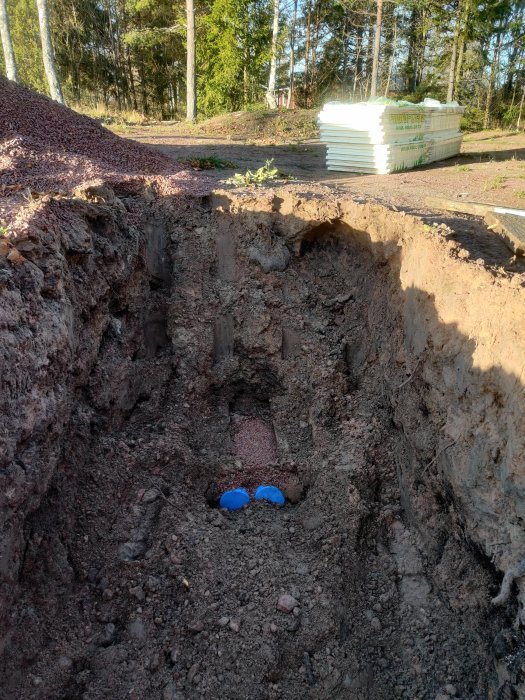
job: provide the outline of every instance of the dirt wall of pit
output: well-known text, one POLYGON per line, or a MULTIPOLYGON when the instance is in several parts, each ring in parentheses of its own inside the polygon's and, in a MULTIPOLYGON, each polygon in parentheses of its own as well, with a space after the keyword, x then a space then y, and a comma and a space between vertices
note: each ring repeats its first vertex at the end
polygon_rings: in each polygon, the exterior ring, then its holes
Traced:
MULTIPOLYGON (((158 350, 173 340, 167 321, 173 283, 168 250, 181 229, 201 236, 201 218, 227 211, 246 232, 246 242, 240 240, 238 253, 271 270, 285 269, 289 255, 301 255, 302 248, 325 236, 345 240, 371 253, 377 264, 386 268, 388 283, 369 303, 367 348, 363 360, 380 363, 394 422, 403 436, 410 458, 397 465, 406 514, 427 540, 430 552, 446 558, 448 537, 465 537, 503 573, 523 558, 525 293, 523 277, 488 268, 438 228, 431 229, 415 218, 374 205, 336 199, 327 193, 300 193, 297 188, 259 193, 216 192, 211 198, 183 202, 176 199, 117 197, 109 190, 85 191, 79 199, 43 201, 32 213, 26 233, 4 245, 0 271, 1 402, 0 407, 0 537, 1 615, 4 643, 8 641, 9 611, 16 596, 18 575, 31 540, 27 517, 38 508, 63 457, 63 436, 89 430, 94 422, 119 424, 143 398, 148 382, 169 381, 175 369, 173 358, 159 356, 158 350), (78 412, 79 396, 90 395, 96 411, 88 416, 78 412), (119 319, 125 313, 134 319, 124 337, 120 337, 119 319), (115 353, 115 336, 120 344, 117 376, 109 353, 115 353), (427 496, 446 503, 447 520, 427 496)), ((232 330, 217 310, 212 313, 219 319, 209 331, 210 349, 201 360, 203 377, 208 364, 228 350, 232 330)), ((222 276, 229 277, 227 250, 223 257, 222 276)), ((74 479, 75 464, 65 465, 74 479)))
POLYGON ((405 491, 406 511, 427 533, 440 530, 428 526, 433 515, 418 507, 418 483, 427 482, 446 500, 460 530, 503 572, 515 567, 524 557, 523 511, 525 502, 525 275, 509 274, 498 268, 486 268, 482 257, 483 241, 478 242, 480 257, 476 257, 476 240, 468 251, 453 239, 453 231, 429 226, 414 217, 376 205, 276 193, 256 197, 216 194, 216 205, 248 218, 274 217, 274 228, 298 254, 302 241, 325 235, 329 230, 371 252, 378 263, 389 267, 390 290, 370 310, 370 330, 377 348, 377 358, 384 368, 385 386, 393 405, 395 420, 403 432, 412 458, 410 464, 400 465, 400 478, 405 491), (390 307, 390 318, 400 311, 404 328, 384 329, 375 327, 374 318, 384 319, 384 307, 390 307))

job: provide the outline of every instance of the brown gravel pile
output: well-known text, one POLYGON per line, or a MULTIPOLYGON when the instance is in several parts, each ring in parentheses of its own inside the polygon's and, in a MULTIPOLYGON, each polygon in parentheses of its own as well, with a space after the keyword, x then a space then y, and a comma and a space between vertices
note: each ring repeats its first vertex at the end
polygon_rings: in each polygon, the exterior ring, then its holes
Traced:
POLYGON ((233 433, 233 453, 239 462, 239 467, 233 472, 222 475, 218 480, 218 486, 221 491, 231 488, 244 487, 253 495, 257 486, 271 484, 281 487, 290 479, 290 474, 278 465, 277 445, 273 427, 263 420, 257 417, 245 416, 234 416, 233 433))
POLYGON ((265 466, 274 462, 277 458, 277 446, 273 428, 267 423, 260 418, 243 416, 236 418, 235 422, 234 447, 234 453, 248 466, 256 467, 265 466))
MULTIPOLYGON (((0 102, 2 106, 2 118, 0 122, 0 196, 20 196, 20 192, 29 190, 39 193, 67 193, 84 184, 102 181, 112 185, 128 186, 133 189, 153 181, 157 191, 163 195, 183 193, 202 194, 210 189, 206 179, 185 171, 173 160, 138 143, 118 137, 94 120, 55 103, 46 97, 0 77, 0 102)), ((8 208, 3 210, 4 218, 8 208)))

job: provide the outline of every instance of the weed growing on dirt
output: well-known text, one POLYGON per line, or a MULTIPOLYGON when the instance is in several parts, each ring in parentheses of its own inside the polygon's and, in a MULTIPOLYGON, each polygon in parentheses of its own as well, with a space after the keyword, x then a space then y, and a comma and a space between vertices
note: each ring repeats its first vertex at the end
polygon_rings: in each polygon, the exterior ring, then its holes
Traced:
POLYGON ((514 191, 514 196, 517 198, 525 198, 525 190, 518 190, 514 191))
POLYGON ((0 237, 8 236, 7 235, 8 231, 7 227, 3 226, 0 226, 0 237))
POLYGON ((469 166, 464 164, 460 165, 461 164, 457 164, 455 167, 456 171, 461 172, 468 172, 472 171, 472 167, 469 166))
POLYGON ((75 104, 71 107, 76 111, 90 117, 98 121, 105 126, 116 126, 121 128, 133 125, 142 125, 148 123, 149 119, 142 113, 137 110, 113 110, 101 104, 94 106, 87 106, 75 104))
POLYGON ((498 175, 493 178, 485 182, 483 189, 483 191, 500 189, 503 185, 506 179, 505 176, 498 175))
POLYGON ((265 182, 280 179, 293 179, 292 177, 280 172, 277 168, 272 167, 273 159, 266 161, 265 165, 253 172, 249 170, 244 174, 237 173, 231 178, 227 179, 226 183, 240 186, 245 185, 253 185, 258 186, 264 184, 265 182))
POLYGON ((191 157, 181 162, 184 164, 196 169, 202 170, 215 169, 223 169, 234 168, 236 167, 234 163, 216 156, 211 156, 207 157, 191 157))

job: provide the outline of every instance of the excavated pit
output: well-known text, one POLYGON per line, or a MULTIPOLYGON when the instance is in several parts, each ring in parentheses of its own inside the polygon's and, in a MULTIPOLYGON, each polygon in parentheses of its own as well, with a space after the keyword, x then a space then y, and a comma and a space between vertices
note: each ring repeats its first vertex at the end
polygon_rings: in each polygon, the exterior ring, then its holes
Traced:
POLYGON ((26 261, 0 268, 2 371, 1 551, 2 698, 89 700, 125 698, 332 699, 474 699, 524 697, 520 588, 500 608, 490 605, 503 575, 523 557, 523 385, 525 348, 523 279, 486 266, 452 240, 451 232, 382 208, 292 190, 239 195, 223 192, 198 201, 118 196, 105 188, 76 199, 46 201, 34 215, 36 228, 14 244, 26 261), (254 503, 241 512, 228 514, 213 507, 224 487, 280 484, 290 500, 282 509, 254 503), (282 593, 295 598, 288 614, 275 607, 282 593))

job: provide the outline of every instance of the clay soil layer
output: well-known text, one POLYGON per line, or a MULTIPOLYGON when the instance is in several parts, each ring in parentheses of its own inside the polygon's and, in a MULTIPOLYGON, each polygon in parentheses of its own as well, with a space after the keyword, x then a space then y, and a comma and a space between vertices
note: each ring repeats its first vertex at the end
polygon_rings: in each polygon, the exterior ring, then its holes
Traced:
POLYGON ((418 218, 299 185, 283 189, 189 198, 115 193, 105 186, 77 192, 77 198, 48 198, 33 205, 31 225, 5 243, 0 261, 0 539, 2 699, 69 700, 318 699, 431 700, 523 697, 523 638, 513 622, 520 614, 523 589, 517 588, 501 608, 490 605, 504 574, 523 558, 525 310, 524 275, 490 263, 485 238, 464 240, 452 226, 429 227, 418 218), (281 484, 290 497, 284 508, 252 503, 239 513, 225 513, 215 506, 222 484, 253 486, 264 481, 281 484))

